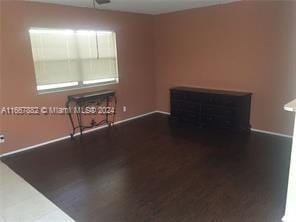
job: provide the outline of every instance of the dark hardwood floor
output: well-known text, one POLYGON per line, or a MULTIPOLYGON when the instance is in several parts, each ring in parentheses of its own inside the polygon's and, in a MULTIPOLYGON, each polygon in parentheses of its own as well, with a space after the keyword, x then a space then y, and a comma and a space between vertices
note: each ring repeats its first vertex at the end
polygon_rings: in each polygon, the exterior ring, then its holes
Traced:
POLYGON ((284 213, 284 209, 291 143, 290 139, 262 134, 253 132, 245 136, 216 132, 203 132, 187 127, 170 125, 167 116, 159 114, 154 114, 147 117, 118 125, 111 129, 106 129, 86 135, 81 141, 77 139, 73 141, 67 140, 29 151, 3 158, 4 162, 74 219, 79 222, 221 222, 279 222, 284 213))

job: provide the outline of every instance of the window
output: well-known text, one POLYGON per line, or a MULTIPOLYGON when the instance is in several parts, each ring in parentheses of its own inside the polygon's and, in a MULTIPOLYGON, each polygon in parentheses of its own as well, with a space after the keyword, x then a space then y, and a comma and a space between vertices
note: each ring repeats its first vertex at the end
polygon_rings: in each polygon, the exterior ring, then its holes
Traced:
POLYGON ((31 28, 29 31, 33 57, 38 92, 56 91, 57 89, 78 88, 96 85, 112 83, 118 82, 117 50, 116 49, 116 36, 114 32, 106 31, 67 30, 31 28))

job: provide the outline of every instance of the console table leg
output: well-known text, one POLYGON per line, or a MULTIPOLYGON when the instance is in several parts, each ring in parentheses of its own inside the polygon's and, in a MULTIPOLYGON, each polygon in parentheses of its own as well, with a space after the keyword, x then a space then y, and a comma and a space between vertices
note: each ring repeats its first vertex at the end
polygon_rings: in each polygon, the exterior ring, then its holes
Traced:
POLYGON ((78 126, 80 131, 80 135, 82 135, 82 130, 83 132, 82 125, 81 113, 80 112, 76 114, 78 123, 78 126))

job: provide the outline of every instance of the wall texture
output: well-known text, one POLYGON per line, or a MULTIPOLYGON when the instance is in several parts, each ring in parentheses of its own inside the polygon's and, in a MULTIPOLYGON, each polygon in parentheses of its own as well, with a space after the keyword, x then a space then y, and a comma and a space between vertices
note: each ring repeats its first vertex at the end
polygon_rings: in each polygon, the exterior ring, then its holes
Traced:
MULTIPOLYGON (((119 102, 117 120, 126 118, 155 110, 169 111, 169 87, 183 85, 249 91, 253 92, 252 112, 251 123, 254 128, 288 134, 292 133, 293 119, 290 113, 283 111, 283 104, 296 97, 296 26, 296 2, 290 1, 246 1, 155 16, 107 11, 100 11, 91 9, 16 1, 0 1, 1 16, 0 67, 0 106, 64 106, 67 95, 95 90, 88 89, 41 95, 37 95, 34 77, 34 71, 28 32, 29 27, 44 27, 82 29, 105 29, 117 31, 120 84, 95 89, 113 88, 117 91, 119 102), (127 105, 128 112, 122 113, 122 105, 127 105)), ((6 135, 6 143, 1 145, 0 154, 68 135, 71 128, 66 116, 0 116, 0 130, 6 135)))
MULTIPOLYGON (((119 102, 117 120, 126 118, 155 110, 155 105, 153 66, 153 42, 150 35, 153 31, 153 22, 151 16, 107 11, 100 11, 91 9, 25 2, 7 1, 1 1, 1 75, 2 85, 0 93, 3 97, 2 106, 64 106, 67 95, 107 88, 114 88, 117 92, 119 102), (29 27, 46 27, 78 29, 93 29, 114 30, 117 34, 120 83, 111 86, 59 93, 54 93, 43 95, 37 95, 32 56, 28 31, 29 27), (127 105, 127 113, 122 112, 122 105, 127 105)), ((6 137, 5 146, 1 144, 1 153, 25 147, 68 135, 71 129, 68 116, 2 116, 2 130, 6 137)))
POLYGON ((156 65, 155 70, 157 94, 157 110, 169 111, 169 88, 176 85, 187 85, 214 88, 240 90, 253 92, 251 123, 254 128, 292 135, 293 119, 291 114, 283 110, 283 105, 296 97, 296 34, 296 1, 243 1, 230 4, 184 11, 156 16, 154 20, 155 24, 155 59, 156 65))

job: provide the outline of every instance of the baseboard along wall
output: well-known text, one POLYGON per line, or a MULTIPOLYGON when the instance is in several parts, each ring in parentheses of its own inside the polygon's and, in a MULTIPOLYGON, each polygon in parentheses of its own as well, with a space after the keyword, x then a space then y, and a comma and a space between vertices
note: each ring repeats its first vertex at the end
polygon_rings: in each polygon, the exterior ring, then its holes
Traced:
MULTIPOLYGON (((14 151, 8 152, 0 155, 0 159, 2 157, 11 155, 29 150, 36 148, 37 148, 53 143, 68 139, 70 139, 70 135, 68 136, 66 136, 58 138, 48 141, 38 144, 19 149, 18 149, 14 151)), ((156 113, 158 113, 166 115, 170 115, 170 113, 168 112, 157 110, 155 111, 149 112, 122 120, 118 121, 114 123, 115 125, 119 124, 133 120, 137 119, 156 113)), ((261 133, 277 136, 289 138, 294 138, 290 135, 288 135, 274 132, 263 130, 252 128, 251 127, 251 131, 261 133)), ((93 132, 107 127, 109 126, 105 125, 96 128, 84 131, 83 134, 85 134, 93 132)), ((76 133, 74 136, 75 137, 79 135, 80 135, 80 133, 76 133)))

